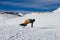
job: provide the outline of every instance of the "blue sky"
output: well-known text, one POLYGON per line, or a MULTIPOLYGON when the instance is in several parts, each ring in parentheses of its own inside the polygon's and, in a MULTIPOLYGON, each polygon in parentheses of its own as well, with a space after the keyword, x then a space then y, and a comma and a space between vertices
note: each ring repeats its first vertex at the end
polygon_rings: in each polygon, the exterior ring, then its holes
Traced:
POLYGON ((0 10, 4 10, 2 11, 6 10, 10 10, 15 11, 13 10, 19 11, 17 10, 30 11, 34 11, 41 12, 41 11, 43 12, 48 11, 52 11, 56 9, 60 6, 60 0, 0 0, 0 10))

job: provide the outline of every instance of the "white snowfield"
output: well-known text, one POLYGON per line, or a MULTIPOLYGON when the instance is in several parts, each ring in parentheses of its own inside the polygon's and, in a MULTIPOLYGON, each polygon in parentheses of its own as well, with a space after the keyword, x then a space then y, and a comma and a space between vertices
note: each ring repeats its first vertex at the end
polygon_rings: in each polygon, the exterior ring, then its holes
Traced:
POLYGON ((60 40, 60 11, 59 13, 60 9, 59 7, 58 9, 52 12, 48 12, 42 13, 44 12, 40 13, 35 13, 33 12, 29 14, 24 15, 26 16, 20 17, 14 15, 4 14, 0 14, 0 40, 60 40), (34 19, 37 21, 34 22, 34 26, 32 29, 31 24, 29 24, 25 27, 18 25, 21 23, 22 23, 27 19, 31 18, 29 19, 34 19), (57 10, 58 10, 58 11, 57 12, 57 10), (56 11, 56 12, 55 13, 55 11, 56 11))

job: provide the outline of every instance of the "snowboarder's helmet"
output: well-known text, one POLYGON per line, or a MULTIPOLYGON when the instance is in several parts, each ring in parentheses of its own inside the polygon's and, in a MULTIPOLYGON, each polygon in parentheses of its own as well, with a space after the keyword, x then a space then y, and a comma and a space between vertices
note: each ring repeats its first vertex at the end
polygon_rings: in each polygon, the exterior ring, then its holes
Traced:
POLYGON ((33 23, 35 20, 36 19, 33 19, 33 23))

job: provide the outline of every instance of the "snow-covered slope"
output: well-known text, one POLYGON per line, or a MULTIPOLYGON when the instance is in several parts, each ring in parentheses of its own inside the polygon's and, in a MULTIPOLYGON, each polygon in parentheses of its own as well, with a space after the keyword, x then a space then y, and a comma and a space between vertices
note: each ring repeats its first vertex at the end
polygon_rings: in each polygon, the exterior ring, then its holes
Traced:
POLYGON ((0 40, 60 40, 60 14, 52 13, 54 12, 42 13, 36 13, 32 12, 34 13, 26 14, 26 15, 22 17, 12 16, 11 17, 8 15, 9 16, 3 15, 1 13, 0 18, 0 22, 1 20, 0 25, 0 40), (29 18, 33 19, 33 18, 37 21, 34 22, 34 26, 32 29, 29 23, 25 28, 24 26, 24 28, 18 24, 22 23, 27 19, 29 18))
POLYGON ((60 7, 58 8, 54 11, 52 12, 56 13, 60 13, 60 7))

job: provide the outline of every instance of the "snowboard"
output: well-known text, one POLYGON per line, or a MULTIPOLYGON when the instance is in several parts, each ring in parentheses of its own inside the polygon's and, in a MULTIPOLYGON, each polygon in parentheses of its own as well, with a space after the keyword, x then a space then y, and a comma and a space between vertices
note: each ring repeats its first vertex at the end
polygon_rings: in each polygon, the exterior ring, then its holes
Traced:
MULTIPOLYGON (((22 26, 21 27, 25 28, 25 25, 23 23, 18 25, 22 26)), ((31 28, 33 28, 32 26, 31 28)))
POLYGON ((20 24, 18 25, 25 26, 24 24, 20 24))
POLYGON ((19 24, 20 27, 25 28, 24 24, 19 24))

